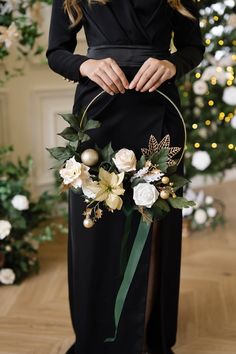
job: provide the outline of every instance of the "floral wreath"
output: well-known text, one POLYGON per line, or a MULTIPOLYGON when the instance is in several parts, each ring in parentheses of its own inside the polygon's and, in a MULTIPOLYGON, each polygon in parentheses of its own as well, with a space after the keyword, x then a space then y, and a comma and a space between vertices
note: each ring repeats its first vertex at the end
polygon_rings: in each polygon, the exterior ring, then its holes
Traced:
MULTIPOLYGON (((112 212, 122 210, 126 216, 125 230, 122 240, 120 259, 120 274, 123 278, 117 295, 114 312, 115 328, 115 337, 105 339, 106 342, 115 340, 119 321, 124 302, 153 221, 162 219, 174 208, 180 209, 194 206, 195 203, 175 194, 179 189, 191 181, 176 173, 177 167, 183 157, 184 151, 178 161, 173 158, 182 149, 178 147, 170 147, 170 135, 168 134, 158 143, 154 135, 150 135, 148 147, 141 148, 142 156, 137 160, 134 151, 124 148, 114 152, 111 142, 101 149, 96 145, 92 148, 83 149, 82 143, 90 139, 89 130, 100 127, 100 120, 88 119, 87 112, 89 108, 105 91, 103 90, 84 108, 78 114, 60 114, 61 117, 69 123, 69 127, 65 128, 59 135, 69 141, 65 147, 46 148, 59 163, 56 167, 59 171, 61 182, 60 191, 72 189, 83 197, 87 205, 83 213, 85 217, 83 222, 84 228, 92 228, 103 215, 103 207, 112 212), (141 215, 139 225, 132 248, 128 256, 127 252, 127 243, 132 216, 136 209, 141 215)), ((186 143, 186 130, 183 118, 178 108, 172 100, 161 91, 155 90, 166 98, 176 109, 183 123, 186 143)))

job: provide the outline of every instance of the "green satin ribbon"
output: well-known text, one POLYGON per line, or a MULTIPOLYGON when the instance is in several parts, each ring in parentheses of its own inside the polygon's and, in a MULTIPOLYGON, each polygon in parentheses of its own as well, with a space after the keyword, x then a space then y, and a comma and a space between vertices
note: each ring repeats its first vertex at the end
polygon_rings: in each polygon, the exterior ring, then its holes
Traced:
POLYGON ((129 209, 129 210, 124 211, 126 215, 125 227, 124 234, 122 237, 121 247, 120 258, 120 270, 119 277, 121 277, 125 274, 124 273, 127 263, 129 254, 128 253, 128 241, 129 233, 131 228, 133 213, 133 209, 129 209))
POLYGON ((137 267, 139 261, 145 244, 149 233, 150 228, 152 223, 147 223, 143 220, 141 215, 138 229, 132 247, 123 279, 116 297, 114 313, 115 329, 115 333, 114 337, 109 337, 104 340, 104 342, 111 342, 116 339, 119 322, 121 314, 127 294, 129 289, 137 267))

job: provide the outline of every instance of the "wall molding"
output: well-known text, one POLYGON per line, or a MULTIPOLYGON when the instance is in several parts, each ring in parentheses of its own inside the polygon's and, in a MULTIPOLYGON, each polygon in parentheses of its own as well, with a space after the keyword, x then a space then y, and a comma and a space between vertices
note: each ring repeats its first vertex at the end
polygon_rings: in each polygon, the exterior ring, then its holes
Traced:
POLYGON ((46 88, 34 89, 31 93, 30 115, 31 121, 30 120, 32 135, 32 150, 34 161, 34 168, 33 172, 34 178, 34 186, 38 189, 44 189, 53 184, 54 182, 53 170, 49 170, 55 163, 55 162, 46 149, 52 147, 65 145, 66 141, 56 134, 63 130, 68 125, 58 113, 71 113, 74 97, 75 89, 60 88, 56 87, 57 88, 46 88))

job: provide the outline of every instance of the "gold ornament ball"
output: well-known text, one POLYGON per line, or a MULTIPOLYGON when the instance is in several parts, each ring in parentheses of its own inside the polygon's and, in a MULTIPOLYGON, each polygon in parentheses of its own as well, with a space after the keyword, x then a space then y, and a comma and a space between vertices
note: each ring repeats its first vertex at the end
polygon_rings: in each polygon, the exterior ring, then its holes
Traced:
POLYGON ((83 223, 84 227, 89 228, 93 227, 94 223, 94 221, 90 218, 85 218, 83 221, 83 223))
POLYGON ((81 160, 85 165, 89 166, 93 166, 98 162, 99 158, 98 152, 95 150, 91 148, 87 148, 89 149, 84 150, 81 155, 81 160))
POLYGON ((164 190, 163 189, 160 193, 160 197, 163 199, 168 199, 170 195, 170 193, 168 191, 164 190))
POLYGON ((164 177, 163 176, 161 180, 163 184, 168 184, 169 182, 169 177, 165 176, 164 177))

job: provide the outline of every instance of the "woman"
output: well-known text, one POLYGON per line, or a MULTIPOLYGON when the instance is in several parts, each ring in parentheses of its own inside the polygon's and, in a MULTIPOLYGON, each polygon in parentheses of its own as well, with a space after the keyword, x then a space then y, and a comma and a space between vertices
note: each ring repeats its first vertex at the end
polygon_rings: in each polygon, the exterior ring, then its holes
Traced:
MULTIPOLYGON (((92 147, 95 142, 101 148, 111 141, 114 151, 124 147, 134 151, 139 158, 141 153, 140 149, 148 145, 148 138, 152 133, 158 141, 169 132, 171 139, 171 145, 184 148, 184 136, 183 123, 173 106, 155 90, 158 89, 171 99, 178 108, 180 104, 176 80, 196 67, 201 61, 205 50, 200 32, 198 10, 193 0, 79 0, 53 0, 47 57, 50 68, 68 80, 78 83, 74 97, 73 113, 77 113, 84 107, 90 106, 87 112, 89 118, 95 118, 103 123, 99 128, 90 131, 91 140, 84 143, 84 148, 92 147), (76 35, 83 25, 89 47, 86 55, 74 54, 76 43, 76 35), (177 50, 174 54, 169 50, 172 31, 174 35, 174 44, 177 50), (104 94, 97 99, 97 95, 104 90, 104 94)), ((76 341, 66 353, 91 354, 140 354, 146 351, 151 354, 167 354, 174 353, 171 349, 176 340, 181 250, 182 210, 173 209, 161 222, 154 222, 140 259, 121 314, 117 335, 114 341, 114 306, 117 292, 122 280, 119 271, 119 259, 125 219, 123 212, 112 213, 104 210, 104 216, 90 230, 83 227, 84 200, 70 189, 69 195, 68 277, 70 309, 76 341)), ((131 223, 128 245, 130 251, 135 236, 140 216, 137 212, 131 223)), ((178 173, 183 175, 183 159, 178 166, 178 173)))

